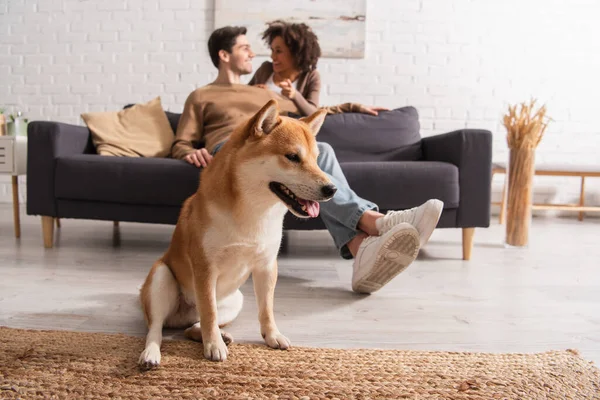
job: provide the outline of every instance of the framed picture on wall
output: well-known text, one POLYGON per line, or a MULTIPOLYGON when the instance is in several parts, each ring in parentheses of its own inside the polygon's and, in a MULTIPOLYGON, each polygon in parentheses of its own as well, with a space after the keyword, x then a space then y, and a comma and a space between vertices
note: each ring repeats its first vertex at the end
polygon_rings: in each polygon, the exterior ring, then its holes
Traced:
POLYGON ((215 0, 215 29, 225 26, 245 26, 248 30, 247 37, 253 49, 257 55, 269 55, 270 51, 261 38, 261 34, 265 29, 268 22, 279 19, 289 22, 303 22, 310 26, 318 37, 322 52, 322 57, 339 58, 364 58, 365 52, 366 20, 366 0, 225 0, 215 0))

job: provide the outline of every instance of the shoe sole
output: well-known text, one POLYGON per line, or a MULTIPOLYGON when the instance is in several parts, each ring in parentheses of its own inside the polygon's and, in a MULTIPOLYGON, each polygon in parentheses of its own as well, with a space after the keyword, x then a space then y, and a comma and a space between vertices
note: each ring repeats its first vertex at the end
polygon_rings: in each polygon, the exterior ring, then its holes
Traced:
POLYGON ((419 233, 414 229, 406 231, 400 231, 390 237, 386 241, 381 247, 377 255, 373 267, 370 272, 353 284, 353 291, 360 293, 372 293, 378 290, 407 268, 417 257, 419 250, 419 233))

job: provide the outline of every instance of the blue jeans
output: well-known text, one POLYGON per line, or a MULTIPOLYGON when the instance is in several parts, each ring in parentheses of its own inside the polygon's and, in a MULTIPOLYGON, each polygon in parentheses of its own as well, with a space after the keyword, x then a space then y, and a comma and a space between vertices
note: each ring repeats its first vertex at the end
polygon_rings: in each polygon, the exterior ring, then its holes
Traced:
MULTIPOLYGON (((318 142, 319 154, 317 161, 318 165, 329 177, 338 190, 331 200, 320 204, 320 214, 321 218, 334 241, 341 255, 345 259, 351 259, 352 256, 346 244, 350 241, 357 235, 357 225, 360 218, 366 211, 371 210, 379 211, 377 205, 360 197, 350 188, 337 159, 334 150, 328 143, 318 142)), ((213 151, 213 155, 220 149, 224 142, 217 145, 213 151)))

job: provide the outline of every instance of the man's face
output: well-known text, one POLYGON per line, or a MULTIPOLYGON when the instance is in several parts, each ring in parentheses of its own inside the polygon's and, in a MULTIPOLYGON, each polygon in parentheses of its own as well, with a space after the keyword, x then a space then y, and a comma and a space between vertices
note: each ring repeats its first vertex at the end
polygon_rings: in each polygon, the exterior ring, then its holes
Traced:
POLYGON ((232 49, 232 52, 229 56, 229 67, 232 71, 242 75, 248 74, 252 73, 252 61, 255 55, 252 51, 249 43, 245 35, 241 35, 237 37, 236 42, 232 49))

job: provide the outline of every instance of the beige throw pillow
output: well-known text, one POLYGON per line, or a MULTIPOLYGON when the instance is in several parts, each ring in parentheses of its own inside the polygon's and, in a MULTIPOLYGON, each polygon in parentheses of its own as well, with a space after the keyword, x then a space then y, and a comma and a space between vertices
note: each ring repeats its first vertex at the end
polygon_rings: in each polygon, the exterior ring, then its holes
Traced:
POLYGON ((129 108, 116 112, 98 112, 81 114, 82 118, 91 132, 93 141, 99 155, 138 157, 166 157, 169 153, 174 138, 174 134, 161 104, 160 96, 144 104, 137 104, 129 108))

